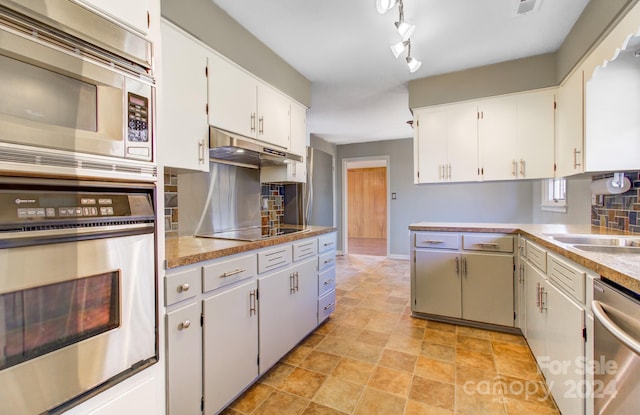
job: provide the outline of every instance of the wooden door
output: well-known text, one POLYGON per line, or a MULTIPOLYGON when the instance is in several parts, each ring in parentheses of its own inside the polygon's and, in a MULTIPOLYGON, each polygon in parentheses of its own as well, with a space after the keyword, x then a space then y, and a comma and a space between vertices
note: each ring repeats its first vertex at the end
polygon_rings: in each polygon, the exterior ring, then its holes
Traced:
POLYGON ((387 220, 387 205, 386 196, 387 192, 386 173, 386 167, 377 167, 373 168, 348 169, 348 237, 353 238, 386 238, 387 220))

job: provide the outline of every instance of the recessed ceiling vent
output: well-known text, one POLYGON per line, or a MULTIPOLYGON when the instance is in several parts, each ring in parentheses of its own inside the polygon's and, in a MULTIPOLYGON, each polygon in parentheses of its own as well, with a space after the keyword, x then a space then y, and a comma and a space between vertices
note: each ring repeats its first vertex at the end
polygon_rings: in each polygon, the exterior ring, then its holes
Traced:
POLYGON ((514 0, 514 5, 513 14, 517 16, 518 15, 524 15, 539 9, 543 0, 514 0))

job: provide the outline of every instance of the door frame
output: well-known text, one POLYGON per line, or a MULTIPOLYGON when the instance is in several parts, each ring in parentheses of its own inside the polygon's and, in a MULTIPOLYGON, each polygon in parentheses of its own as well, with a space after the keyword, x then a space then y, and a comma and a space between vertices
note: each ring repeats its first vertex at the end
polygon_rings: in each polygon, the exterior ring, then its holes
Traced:
POLYGON ((361 164, 379 162, 375 167, 385 167, 386 169, 386 222, 386 257, 389 257, 390 247, 390 170, 390 156, 378 156, 362 157, 346 158, 342 159, 342 196, 341 200, 342 210, 342 228, 340 234, 342 241, 343 255, 349 254, 348 243, 348 170, 351 166, 353 168, 366 167, 364 166, 353 167, 353 163, 361 164))

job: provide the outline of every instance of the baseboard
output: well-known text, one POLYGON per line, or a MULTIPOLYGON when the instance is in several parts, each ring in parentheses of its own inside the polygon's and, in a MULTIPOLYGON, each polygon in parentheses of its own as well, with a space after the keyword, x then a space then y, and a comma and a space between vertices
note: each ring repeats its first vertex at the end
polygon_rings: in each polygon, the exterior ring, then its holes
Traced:
POLYGON ((408 255, 391 254, 387 256, 389 259, 406 260, 410 260, 410 256, 408 255))

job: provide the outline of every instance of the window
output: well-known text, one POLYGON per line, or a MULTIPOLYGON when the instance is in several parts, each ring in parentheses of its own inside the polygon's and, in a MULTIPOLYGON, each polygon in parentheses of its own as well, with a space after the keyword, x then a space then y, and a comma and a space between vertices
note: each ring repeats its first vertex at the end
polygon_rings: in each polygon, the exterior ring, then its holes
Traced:
POLYGON ((541 209, 546 211, 561 212, 567 212, 566 197, 566 179, 562 178, 556 179, 546 179, 542 181, 542 193, 541 209))

